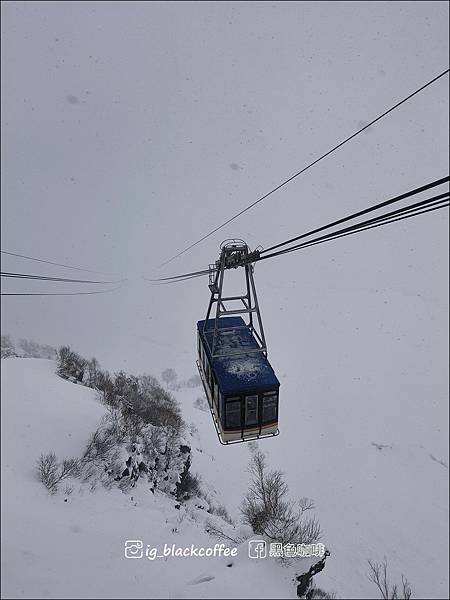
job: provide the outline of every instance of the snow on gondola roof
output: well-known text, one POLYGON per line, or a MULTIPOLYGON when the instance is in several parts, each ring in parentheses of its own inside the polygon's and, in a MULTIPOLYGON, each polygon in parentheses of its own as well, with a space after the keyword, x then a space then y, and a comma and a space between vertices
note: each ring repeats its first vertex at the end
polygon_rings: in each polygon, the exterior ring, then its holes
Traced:
MULTIPOLYGON (((243 355, 216 357, 211 361, 211 354, 209 350, 213 342, 215 319, 208 319, 206 326, 205 334, 208 343, 204 344, 208 356, 210 360, 220 388, 224 394, 239 394, 254 391, 266 391, 277 389, 280 384, 269 362, 262 352, 251 352, 259 347, 250 329, 241 317, 223 317, 218 320, 218 329, 215 353, 220 354, 229 354, 244 351, 243 355)), ((204 320, 197 323, 198 331, 203 335, 204 320)))

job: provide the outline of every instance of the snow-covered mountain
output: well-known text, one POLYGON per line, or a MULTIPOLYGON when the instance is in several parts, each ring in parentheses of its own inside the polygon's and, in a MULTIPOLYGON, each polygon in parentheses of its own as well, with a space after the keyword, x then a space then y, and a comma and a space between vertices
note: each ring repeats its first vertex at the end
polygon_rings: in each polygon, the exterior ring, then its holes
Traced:
MULTIPOLYGON (((55 361, 12 357, 2 360, 2 448, 3 598, 95 597, 280 598, 296 597, 295 575, 308 569, 312 559, 285 567, 270 558, 254 560, 248 557, 247 541, 237 547, 237 557, 180 557, 125 559, 124 550, 125 540, 142 540, 144 554, 147 548, 182 547, 213 547, 218 541, 206 533, 205 525, 211 517, 198 499, 183 503, 158 490, 153 494, 144 477, 134 487, 123 492, 115 485, 108 489, 73 479, 51 495, 36 478, 35 465, 39 456, 54 451, 58 458, 80 457, 92 432, 96 429, 106 411, 94 390, 66 381, 55 374, 55 361)), ((297 477, 300 488, 317 502, 317 516, 324 530, 323 541, 331 551, 324 570, 315 577, 316 586, 344 597, 376 597, 376 589, 368 579, 367 558, 378 561, 387 558, 393 583, 404 573, 412 584, 415 597, 447 597, 445 538, 447 518, 446 497, 447 463, 428 446, 403 444, 400 436, 372 439, 355 427, 350 445, 338 442, 344 424, 336 419, 334 433, 323 437, 315 426, 318 443, 327 447, 329 460, 320 462, 320 469, 310 469, 316 449, 312 443, 290 444, 291 456, 284 462, 290 484, 297 477)), ((235 535, 239 535, 239 506, 248 485, 247 465, 250 455, 248 445, 220 447, 200 387, 182 387, 175 393, 181 404, 188 431, 193 471, 200 475, 202 487, 213 501, 224 505, 237 524, 235 535)), ((271 466, 281 467, 271 456, 271 440, 263 440, 258 446, 268 453, 271 466)))
MULTIPOLYGON (((144 477, 127 493, 114 486, 109 490, 70 479, 70 485, 62 484, 56 494, 50 494, 36 478, 35 466, 39 455, 54 452, 58 458, 80 457, 90 436, 104 416, 105 408, 98 400, 94 390, 63 380, 55 374, 55 362, 50 360, 10 358, 2 360, 2 522, 3 598, 158 598, 261 597, 274 598, 295 597, 294 570, 282 567, 273 560, 252 560, 248 558, 246 542, 237 548, 237 555, 205 557, 180 557, 152 558, 151 548, 157 548, 160 555, 165 548, 213 548, 218 542, 205 532, 205 523, 212 518, 197 501, 180 504, 168 495, 157 490, 153 494, 144 477), (144 556, 139 560, 125 559, 126 540, 142 541, 144 556)), ((215 457, 216 445, 202 444, 200 432, 192 428, 193 467, 202 474, 204 487, 219 501, 226 483, 220 476, 223 466, 215 457), (216 492, 210 480, 219 485, 216 492)), ((190 414, 199 413, 199 430, 207 423, 203 411, 193 408, 190 414)), ((186 394, 184 400, 187 405, 199 394, 199 389, 186 394)), ((305 559, 306 571, 314 559, 305 559)))

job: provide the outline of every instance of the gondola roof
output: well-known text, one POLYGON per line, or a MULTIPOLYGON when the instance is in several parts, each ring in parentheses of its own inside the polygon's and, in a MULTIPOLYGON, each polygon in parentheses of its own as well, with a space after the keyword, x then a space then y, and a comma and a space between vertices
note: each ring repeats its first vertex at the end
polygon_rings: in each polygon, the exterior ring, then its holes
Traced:
POLYGON ((258 344, 251 331, 240 316, 222 317, 218 320, 218 332, 215 353, 220 354, 232 353, 244 350, 243 354, 232 356, 215 357, 212 361, 210 350, 213 342, 215 319, 209 319, 206 323, 206 328, 204 333, 204 320, 198 322, 197 326, 201 336, 206 335, 207 341, 204 346, 222 392, 227 395, 234 394, 239 395, 243 393, 255 391, 267 391, 277 389, 280 384, 269 362, 262 352, 247 352, 258 348, 258 344))

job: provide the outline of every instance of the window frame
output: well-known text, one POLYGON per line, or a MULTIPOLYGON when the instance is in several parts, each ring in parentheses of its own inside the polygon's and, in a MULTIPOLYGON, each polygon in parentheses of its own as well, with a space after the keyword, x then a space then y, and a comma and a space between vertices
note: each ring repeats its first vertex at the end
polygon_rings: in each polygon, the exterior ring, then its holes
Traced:
POLYGON ((245 395, 244 400, 244 428, 253 428, 258 427, 259 423, 259 396, 256 392, 255 394, 251 394, 245 395), (255 412, 255 419, 249 424, 248 419, 249 412, 255 412), (249 410, 248 405, 248 400, 256 400, 255 407, 249 410))
POLYGON ((279 395, 277 390, 272 391, 265 392, 262 394, 261 405, 261 425, 263 426, 278 422, 278 407, 279 395), (266 407, 265 402, 267 400, 274 400, 275 415, 274 418, 269 419, 265 418, 265 411, 266 407))
POLYGON ((225 398, 224 415, 224 430, 231 430, 242 429, 242 399, 240 396, 225 398), (239 424, 235 424, 231 425, 228 422, 228 405, 233 404, 239 405, 239 411, 234 411, 239 414, 239 424))

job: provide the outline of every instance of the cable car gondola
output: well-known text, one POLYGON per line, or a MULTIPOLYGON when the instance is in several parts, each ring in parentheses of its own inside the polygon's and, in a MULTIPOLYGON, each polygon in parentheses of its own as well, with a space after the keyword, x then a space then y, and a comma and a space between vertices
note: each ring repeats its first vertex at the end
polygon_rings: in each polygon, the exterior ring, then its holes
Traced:
POLYGON ((219 440, 223 444, 248 441, 278 435, 279 382, 267 358, 267 350, 253 276, 253 263, 259 251, 250 252, 246 243, 241 240, 231 240, 222 243, 220 258, 209 269, 209 285, 211 296, 205 320, 197 322, 197 340, 198 358, 197 363, 219 440), (223 295, 224 270, 244 266, 246 294, 227 297, 223 295), (215 303, 215 317, 210 317, 215 303), (247 314, 247 322, 242 318, 247 314))

